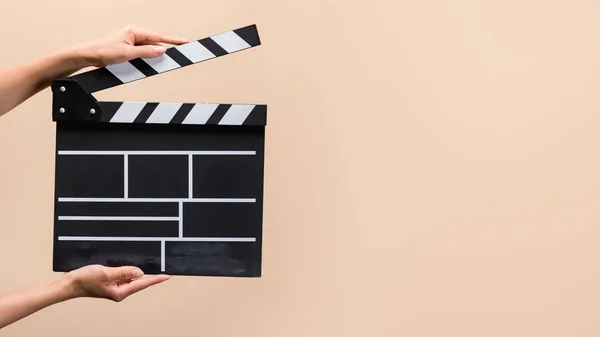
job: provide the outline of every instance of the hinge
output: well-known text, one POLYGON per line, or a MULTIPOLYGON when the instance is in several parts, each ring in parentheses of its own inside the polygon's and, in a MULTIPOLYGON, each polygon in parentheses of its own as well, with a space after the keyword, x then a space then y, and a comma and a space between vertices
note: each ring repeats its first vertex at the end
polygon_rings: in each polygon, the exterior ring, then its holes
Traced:
POLYGON ((96 99, 89 93, 84 90, 75 80, 69 79, 60 79, 52 82, 51 89, 53 93, 52 114, 53 121, 76 121, 91 122, 100 120, 102 113, 101 109, 96 99))

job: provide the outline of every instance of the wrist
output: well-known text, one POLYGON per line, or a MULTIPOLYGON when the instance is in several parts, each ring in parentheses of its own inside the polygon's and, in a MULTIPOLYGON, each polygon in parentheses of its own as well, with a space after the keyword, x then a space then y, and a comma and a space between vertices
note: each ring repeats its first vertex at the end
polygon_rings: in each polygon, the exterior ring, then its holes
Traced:
POLYGON ((55 302, 61 302, 76 298, 80 296, 77 291, 76 281, 67 273, 61 277, 51 282, 50 282, 49 286, 53 289, 51 289, 56 295, 55 302))
POLYGON ((94 63, 94 57, 88 52, 86 52, 86 48, 75 46, 54 53, 48 56, 34 61, 23 67, 23 71, 27 73, 25 77, 33 80, 36 91, 45 87, 52 81, 59 78, 63 78, 91 65, 94 63))
POLYGON ((99 58, 94 51, 94 49, 86 46, 82 44, 71 47, 63 51, 63 57, 67 63, 71 65, 75 69, 80 69, 91 66, 96 66, 99 62, 99 58))

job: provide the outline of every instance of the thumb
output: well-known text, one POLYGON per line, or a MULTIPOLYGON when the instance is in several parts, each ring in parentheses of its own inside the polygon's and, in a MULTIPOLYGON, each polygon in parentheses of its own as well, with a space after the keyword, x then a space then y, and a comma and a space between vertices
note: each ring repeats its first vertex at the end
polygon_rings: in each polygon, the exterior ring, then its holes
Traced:
POLYGON ((165 47, 161 46, 154 45, 148 44, 149 45, 131 46, 129 53, 129 59, 140 58, 152 58, 160 56, 166 51, 165 47))
POLYGON ((129 266, 124 266, 122 267, 114 267, 108 268, 107 273, 108 276, 111 281, 129 281, 133 279, 138 278, 144 275, 143 271, 137 267, 129 266))

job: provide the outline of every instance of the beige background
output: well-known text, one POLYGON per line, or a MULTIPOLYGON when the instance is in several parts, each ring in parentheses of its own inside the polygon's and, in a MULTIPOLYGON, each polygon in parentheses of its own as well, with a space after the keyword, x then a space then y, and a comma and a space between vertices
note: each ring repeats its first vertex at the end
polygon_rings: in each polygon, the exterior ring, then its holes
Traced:
MULTIPOLYGON (((266 166, 264 277, 258 280, 178 277, 118 304, 99 300, 77 300, 52 307, 0 331, 0 336, 264 336, 460 336, 598 336, 600 332, 600 244, 600 131, 600 39, 599 2, 590 0, 399 1, 265 0, 195 1, 117 0, 5 1, 0 2, 1 66, 9 66, 106 33, 131 23, 195 39, 256 22, 264 45, 259 48, 99 93, 97 97, 126 100, 265 102, 269 107, 266 166)), ((0 119, 0 291, 9 291, 41 283, 58 276, 51 272, 54 126, 50 118, 51 95, 48 89, 0 119)))

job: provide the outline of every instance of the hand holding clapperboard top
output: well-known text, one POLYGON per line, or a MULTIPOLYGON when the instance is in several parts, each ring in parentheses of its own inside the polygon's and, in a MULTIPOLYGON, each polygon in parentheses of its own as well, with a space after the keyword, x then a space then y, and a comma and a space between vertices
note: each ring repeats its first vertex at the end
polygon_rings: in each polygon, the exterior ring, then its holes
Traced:
POLYGON ((264 149, 267 106, 253 103, 212 102, 135 102, 97 101, 93 93, 261 45, 256 25, 250 25, 192 41, 168 36, 130 25, 113 36, 73 47, 39 59, 0 71, 0 117, 49 85, 52 91, 52 119, 56 127, 53 271, 65 273, 60 278, 42 285, 0 296, 0 329, 48 306, 79 297, 102 298, 119 302, 131 295, 168 279, 168 275, 197 276, 261 277, 264 149), (93 70, 66 77, 89 65, 98 66, 93 70), (162 42, 175 45, 166 49, 158 45, 162 42))
POLYGON ((52 116, 56 124, 56 159, 54 249, 53 263, 55 271, 69 271, 91 263, 111 266, 136 265, 148 274, 163 273, 172 275, 258 277, 261 273, 261 251, 264 144, 267 106, 258 104, 221 103, 136 102, 97 101, 91 93, 182 68, 260 45, 260 39, 255 24, 169 48, 161 57, 136 59, 96 69, 52 82, 52 116))

